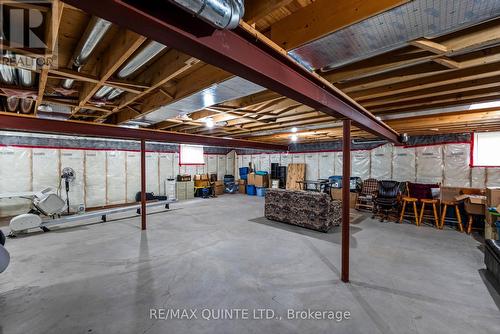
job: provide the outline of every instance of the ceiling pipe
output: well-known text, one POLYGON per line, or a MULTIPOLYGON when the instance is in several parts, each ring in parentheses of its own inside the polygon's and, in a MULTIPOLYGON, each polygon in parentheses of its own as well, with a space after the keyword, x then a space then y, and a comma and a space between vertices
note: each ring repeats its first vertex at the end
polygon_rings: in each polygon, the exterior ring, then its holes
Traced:
POLYGON ((238 27, 240 19, 244 16, 244 0, 168 0, 198 17, 218 29, 233 29, 238 27))
MULTIPOLYGON (((72 58, 72 68, 79 72, 81 68, 86 62, 98 44, 112 25, 109 21, 93 16, 91 20, 86 29, 84 34, 80 40, 78 45, 72 58)), ((65 79, 62 84, 63 88, 68 89, 72 88, 74 83, 74 79, 65 79)))
MULTIPOLYGON (((124 79, 129 77, 135 73, 147 63, 157 56, 166 49, 166 46, 162 44, 155 41, 151 41, 139 52, 123 66, 117 74, 117 78, 124 79)), ((108 90, 104 95, 108 94, 105 100, 113 100, 124 92, 122 89, 116 88, 110 91, 108 90)), ((105 96, 100 96, 96 93, 95 98, 101 98, 105 96)))
MULTIPOLYGON (((0 64, 0 77, 3 83, 8 84, 14 84, 16 75, 13 67, 8 65, 3 64, 3 60, 0 64)), ((4 59, 9 59, 9 61, 12 57, 12 53, 8 51, 7 50, 3 56, 4 59)))

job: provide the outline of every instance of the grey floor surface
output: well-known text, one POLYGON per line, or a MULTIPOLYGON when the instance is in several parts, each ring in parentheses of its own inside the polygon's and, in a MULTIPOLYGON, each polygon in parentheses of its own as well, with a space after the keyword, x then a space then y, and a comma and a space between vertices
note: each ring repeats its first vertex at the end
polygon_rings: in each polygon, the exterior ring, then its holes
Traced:
POLYGON ((438 231, 431 227, 406 224, 382 223, 369 219, 357 219, 351 229, 351 284, 339 282, 340 258, 340 228, 326 234, 268 221, 263 218, 263 199, 238 195, 225 195, 214 199, 198 200, 172 205, 175 210, 149 215, 148 231, 139 231, 139 218, 121 219, 105 223, 61 229, 7 240, 7 248, 11 254, 11 265, 0 277, 0 333, 321 333, 500 333, 500 300, 498 290, 485 270, 480 243, 469 236, 450 230, 438 231), (289 310, 311 310, 350 311, 350 319, 340 321, 330 320, 299 320, 286 318, 289 310), (196 309, 197 320, 176 319, 170 320, 150 319, 151 309, 196 309), (203 320, 201 315, 217 315, 220 309, 249 309, 249 319, 231 320, 203 320), (269 309, 275 312, 273 319, 265 320, 253 319, 253 310, 269 309))

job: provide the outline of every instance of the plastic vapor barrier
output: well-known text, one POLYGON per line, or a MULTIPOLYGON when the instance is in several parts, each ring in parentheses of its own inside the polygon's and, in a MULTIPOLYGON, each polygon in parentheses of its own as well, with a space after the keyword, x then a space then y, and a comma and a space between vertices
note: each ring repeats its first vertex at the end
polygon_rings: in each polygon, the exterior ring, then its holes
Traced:
POLYGON ((370 177, 379 180, 390 180, 392 175, 392 159, 393 145, 387 144, 371 150, 371 170, 370 177))
POLYGON ((260 169, 260 158, 261 154, 254 154, 256 155, 251 155, 251 160, 253 168, 255 171, 259 171, 260 169))
MULTIPOLYGON (((85 181, 84 164, 84 151, 78 150, 60 149, 60 158, 61 172, 66 167, 72 168, 75 172, 75 180, 70 183, 69 199, 70 205, 70 211, 77 212, 80 205, 84 203, 84 185, 85 181)), ((60 190, 61 198, 66 199, 65 185, 63 181, 61 181, 61 186, 60 190)))
MULTIPOLYGON (((334 175, 342 175, 343 173, 343 153, 341 152, 334 152, 334 175)), ((352 171, 352 168, 351 169, 352 171)))
POLYGON ((269 156, 270 164, 275 163, 281 164, 280 154, 278 153, 274 154, 270 154, 269 156))
POLYGON ((435 145, 431 146, 427 146, 417 147, 416 149, 417 183, 442 183, 443 179, 443 150, 441 145, 435 145))
MULTIPOLYGON (((0 147, 0 193, 10 193, 30 191, 32 190, 31 178, 29 176, 31 172, 31 149, 8 147, 0 147)), ((0 216, 8 216, 26 213, 29 209, 30 205, 30 201, 24 199, 17 198, 13 199, 0 199, 0 216)))
POLYGON ((351 175, 354 177, 359 177, 363 180, 370 178, 370 151, 355 151, 351 152, 351 175))
POLYGON ((126 152, 126 202, 135 202, 135 194, 141 190, 141 177, 140 156, 140 152, 126 152))
POLYGON ((335 175, 334 170, 334 168, 335 152, 323 152, 318 154, 319 163, 319 178, 324 179, 329 178, 327 177, 331 176, 335 175))
POLYGON ((120 204, 126 202, 126 152, 122 151, 108 151, 107 154, 107 205, 120 204))
POLYGON ((280 158, 281 163, 279 164, 282 166, 288 166, 291 162, 292 164, 292 154, 290 153, 281 153, 280 158))
POLYGON ((500 187, 500 168, 487 168, 486 186, 489 187, 500 187))
POLYGON ((260 170, 262 171, 266 171, 270 174, 271 170, 269 154, 261 154, 260 159, 260 170))
POLYGON ((210 174, 217 174, 217 168, 218 160, 216 155, 208 155, 207 158, 207 172, 210 174))
MULTIPOLYGON (((302 153, 294 153, 292 156, 292 161, 294 164, 301 163, 305 163, 305 155, 302 153)), ((307 171, 307 166, 306 169, 307 171)))
POLYGON ((226 174, 235 176, 235 165, 236 155, 235 151, 230 151, 226 156, 226 174))
POLYGON ((47 187, 52 187, 57 189, 59 185, 60 174, 59 165, 60 161, 59 158, 59 149, 32 148, 32 185, 33 191, 39 191, 47 187))
POLYGON ((319 177, 319 166, 318 153, 306 153, 308 154, 304 154, 304 157, 306 165, 306 180, 317 180, 319 177))
POLYGON ((444 158, 444 186, 457 187, 470 187, 470 165, 469 167, 470 159, 470 144, 447 144, 443 146, 444 158))
POLYGON ((485 188, 486 186, 486 168, 478 167, 475 167, 471 168, 471 187, 474 188, 485 188))
POLYGON ((241 155, 237 155, 237 167, 235 173, 235 175, 236 179, 240 179, 239 168, 243 167, 243 156, 241 155))
POLYGON ((243 155, 242 157, 242 161, 243 163, 242 167, 249 167, 250 163, 251 165, 252 160, 252 156, 250 155, 243 155))
POLYGON ((392 163, 392 179, 396 181, 406 181, 415 182, 416 178, 416 153, 415 148, 405 148, 401 146, 396 146, 393 148, 392 163))
POLYGON ((218 161, 217 168, 217 179, 220 180, 224 180, 224 175, 226 175, 227 168, 226 163, 227 163, 226 156, 224 155, 218 155, 217 157, 218 161))
POLYGON ((160 194, 159 193, 159 173, 158 169, 159 165, 158 158, 158 153, 154 152, 147 152, 146 155, 146 192, 152 192, 156 195, 160 194))
POLYGON ((93 207, 106 205, 106 151, 85 151, 85 203, 86 207, 93 207))
POLYGON ((174 175, 175 177, 180 174, 179 156, 179 153, 175 152, 177 153, 173 153, 173 167, 174 175))
MULTIPOLYGON (((168 179, 172 179, 175 177, 173 169, 173 153, 159 153, 159 167, 160 189, 160 193, 161 195, 165 195, 165 181, 168 179)), ((127 193, 128 195, 128 190, 127 193)))

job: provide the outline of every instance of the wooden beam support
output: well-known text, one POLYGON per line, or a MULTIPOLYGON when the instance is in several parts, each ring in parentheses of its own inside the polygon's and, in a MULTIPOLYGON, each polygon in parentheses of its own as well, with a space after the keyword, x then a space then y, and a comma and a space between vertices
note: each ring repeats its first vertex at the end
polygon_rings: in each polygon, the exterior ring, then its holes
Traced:
POLYGON ((425 38, 420 38, 418 39, 410 42, 409 44, 424 50, 432 52, 441 55, 439 54, 444 54, 448 52, 448 51, 447 47, 443 45, 430 40, 425 38))

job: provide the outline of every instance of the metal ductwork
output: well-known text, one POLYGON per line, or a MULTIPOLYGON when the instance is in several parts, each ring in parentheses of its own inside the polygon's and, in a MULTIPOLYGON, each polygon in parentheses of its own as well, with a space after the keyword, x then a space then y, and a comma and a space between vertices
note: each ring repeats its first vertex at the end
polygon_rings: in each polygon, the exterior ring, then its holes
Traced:
MULTIPOLYGON (((138 71, 142 67, 147 63, 157 56, 166 49, 166 46, 162 44, 155 41, 151 41, 139 52, 123 66, 117 74, 117 78, 124 79, 132 75, 138 71)), ((104 91, 103 89, 108 86, 103 86, 94 96, 99 99, 102 98, 107 94, 106 99, 109 100, 113 100, 124 92, 122 89, 117 88, 110 90, 104 91)))
MULTIPOLYGON (((111 23, 103 19, 95 17, 92 18, 87 28, 78 45, 72 58, 72 67, 78 71, 86 62, 98 44, 102 39, 111 26, 111 23)), ((74 79, 64 79, 62 86, 66 89, 70 89, 74 83, 74 79)))
POLYGON ((107 86, 103 86, 95 93, 94 97, 98 99, 102 99, 103 98, 109 93, 113 90, 113 87, 107 86))
POLYGON ((19 105, 21 113, 27 114, 30 113, 34 102, 34 100, 30 98, 23 98, 20 103, 19 105))
POLYGON ((7 97, 6 102, 7 102, 6 105, 8 111, 11 112, 15 112, 17 109, 19 105, 19 98, 18 98, 14 96, 10 96, 12 97, 7 97))
MULTIPOLYGON (((10 84, 14 84, 15 82, 15 76, 16 76, 14 68, 8 65, 4 65, 2 61, 2 64, 0 64, 0 77, 3 83, 10 84)), ((3 56, 3 58, 11 59, 13 54, 8 51, 7 50, 3 56)))
POLYGON ((244 16, 244 0, 168 0, 171 2, 179 6, 219 29, 233 29, 237 27, 241 18, 244 16))

